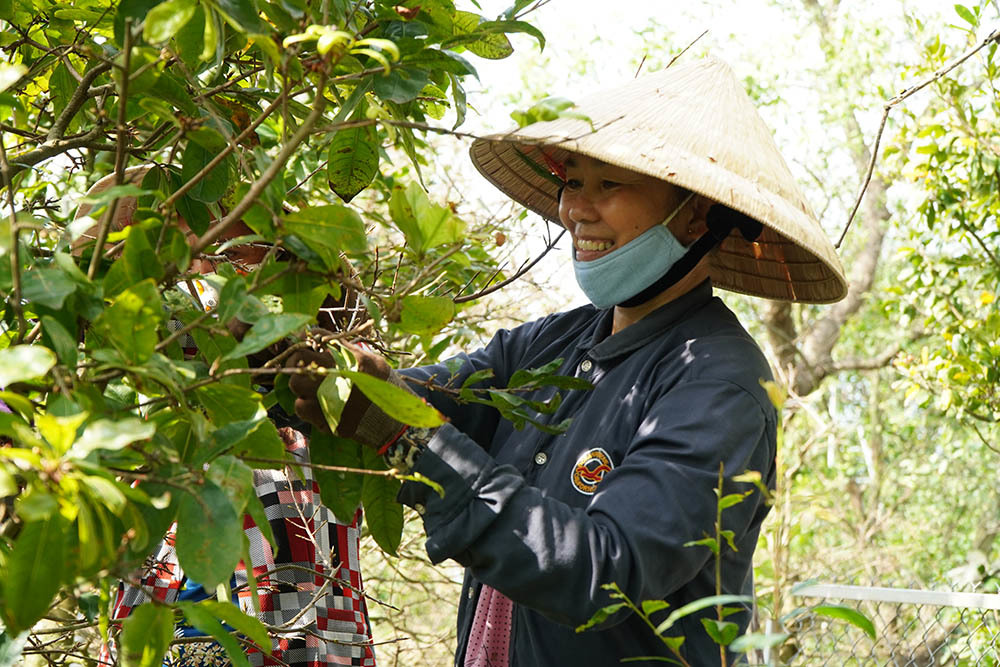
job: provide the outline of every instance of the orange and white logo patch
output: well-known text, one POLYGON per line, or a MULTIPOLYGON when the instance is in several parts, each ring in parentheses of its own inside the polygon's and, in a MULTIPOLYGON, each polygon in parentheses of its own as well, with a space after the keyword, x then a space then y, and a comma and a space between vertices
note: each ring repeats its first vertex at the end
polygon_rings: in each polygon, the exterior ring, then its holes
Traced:
POLYGON ((570 481, 576 490, 586 495, 593 495, 604 476, 614 468, 614 464, 606 451, 601 448, 594 448, 582 454, 573 468, 570 481))

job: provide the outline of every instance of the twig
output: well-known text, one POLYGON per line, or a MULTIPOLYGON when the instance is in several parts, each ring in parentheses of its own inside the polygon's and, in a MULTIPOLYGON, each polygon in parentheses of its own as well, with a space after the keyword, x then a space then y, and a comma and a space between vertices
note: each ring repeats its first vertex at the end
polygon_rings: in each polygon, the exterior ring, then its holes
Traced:
POLYGON ((545 247, 541 254, 529 263, 523 266, 511 277, 491 287, 487 287, 474 294, 466 296, 458 296, 453 299, 453 303, 462 303, 474 300, 491 294, 503 288, 517 280, 528 272, 548 254, 555 246, 565 233, 565 228, 545 247))
MULTIPOLYGON (((262 579, 283 570, 296 570, 303 571, 327 580, 361 595, 381 606, 386 607, 398 612, 400 609, 389 603, 385 602, 361 589, 354 586, 349 582, 305 566, 289 563, 277 565, 273 568, 258 575, 259 579, 262 579)), ((296 461, 295 465, 303 465, 296 461)))
MULTIPOLYGON (((710 31, 706 29, 697 37, 693 40, 671 59, 669 63, 663 68, 666 69, 673 65, 676 61, 696 43, 710 31)), ((635 75, 638 76, 638 71, 635 75)))
MULTIPOLYGON (((125 147, 127 136, 126 116, 132 39, 132 18, 126 18, 122 54, 122 71, 118 103, 117 132, 117 146, 115 164, 115 185, 122 185, 124 178, 125 147)), ((120 197, 116 197, 113 201, 109 203, 99 225, 95 241, 95 245, 88 272, 88 279, 93 280, 101 261, 102 251, 108 236, 109 230, 120 205, 120 197)))
MULTIPOLYGON (((324 92, 327 76, 325 67, 316 86, 316 97, 311 112, 261 175, 250 187, 246 194, 220 222, 205 232, 192 246, 192 253, 197 254, 219 239, 228 228, 243 218, 243 216, 257 200, 269 184, 278 174, 303 141, 310 135, 313 127, 323 114, 327 100, 324 92)), ((176 265, 171 268, 176 272, 176 265)))
POLYGON ((278 109, 285 95, 285 90, 245 129, 238 135, 204 167, 167 198, 160 207, 162 211, 167 211, 179 198, 183 196, 234 151, 238 144, 246 138, 267 118, 278 109))
POLYGON ((990 443, 982 434, 974 423, 970 423, 970 425, 980 440, 984 445, 995 453, 1000 454, 1000 449, 990 443))
MULTIPOLYGON (((1000 260, 985 243, 972 227, 965 221, 964 216, 960 216, 959 221, 962 226, 974 239, 991 260, 996 268, 1000 270, 1000 260)), ((991 215, 991 213, 987 213, 983 221, 991 215)))
POLYGON ((19 233, 19 227, 16 223, 16 215, 11 170, 7 157, 2 134, 0 134, 0 174, 2 174, 3 185, 6 189, 10 211, 9 216, 9 234, 12 287, 11 305, 17 317, 18 329, 14 344, 21 343, 28 327, 24 316, 21 302, 22 298, 22 290, 20 264, 19 233))
POLYGON ((839 249, 848 231, 859 208, 872 178, 875 165, 877 160, 880 143, 889 114, 895 106, 932 83, 940 79, 963 63, 991 43, 1000 42, 1000 29, 995 29, 975 47, 945 66, 923 81, 903 90, 885 104, 884 110, 871 152, 868 168, 860 190, 843 231, 834 247, 839 249))
MULTIPOLYGON (((333 472, 371 475, 373 476, 394 477, 400 473, 394 469, 382 470, 362 469, 339 466, 334 466, 296 461, 293 465, 333 472)), ((282 459, 274 459, 258 457, 240 456, 240 460, 264 463, 289 465, 289 461, 282 459)))

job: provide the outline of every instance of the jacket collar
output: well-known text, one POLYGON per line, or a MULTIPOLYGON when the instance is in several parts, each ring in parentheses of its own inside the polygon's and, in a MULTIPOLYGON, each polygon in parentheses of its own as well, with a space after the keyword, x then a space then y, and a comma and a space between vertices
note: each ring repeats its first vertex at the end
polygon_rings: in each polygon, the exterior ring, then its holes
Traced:
POLYGON ((711 280, 707 279, 687 293, 651 312, 645 317, 616 334, 610 335, 613 318, 613 308, 601 311, 590 336, 584 337, 578 344, 578 348, 589 352, 588 356, 598 362, 607 361, 622 356, 642 347, 654 339, 658 338, 669 328, 682 319, 689 313, 700 308, 709 302, 713 296, 711 280))

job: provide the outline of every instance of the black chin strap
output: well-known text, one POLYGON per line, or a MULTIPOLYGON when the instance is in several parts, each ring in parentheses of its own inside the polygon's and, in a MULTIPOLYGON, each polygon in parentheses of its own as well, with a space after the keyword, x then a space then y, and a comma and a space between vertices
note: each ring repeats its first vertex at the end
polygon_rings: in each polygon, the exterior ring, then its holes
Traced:
POLYGON ((634 296, 616 305, 623 307, 632 307, 640 305, 648 301, 676 283, 689 273, 708 252, 723 241, 734 229, 738 229, 743 237, 750 242, 756 240, 763 230, 763 224, 739 212, 720 204, 715 204, 709 209, 706 219, 707 231, 690 246, 684 256, 680 259, 657 280, 634 296))

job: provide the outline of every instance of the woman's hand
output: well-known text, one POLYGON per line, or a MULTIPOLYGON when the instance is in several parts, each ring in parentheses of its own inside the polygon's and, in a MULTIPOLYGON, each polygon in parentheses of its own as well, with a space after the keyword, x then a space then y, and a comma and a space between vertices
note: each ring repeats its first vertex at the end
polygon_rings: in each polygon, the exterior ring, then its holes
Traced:
MULTIPOLYGON (((365 445, 379 449, 397 437, 406 428, 404 424, 388 416, 368 399, 356 386, 351 392, 343 410, 335 432, 338 436, 352 439, 365 445)), ((323 374, 293 374, 289 381, 289 388, 296 395, 295 410, 297 415, 325 432, 330 432, 317 396, 317 391, 324 378, 323 374)), ((345 348, 351 351, 357 361, 357 370, 410 391, 402 377, 390 368, 381 356, 367 349, 355 345, 345 344, 345 348)), ((335 364, 332 355, 322 347, 318 349, 303 347, 291 355, 287 362, 288 366, 306 368, 313 364, 320 368, 333 368, 335 364)), ((321 335, 329 333, 319 329, 312 329, 312 335, 321 335)))

